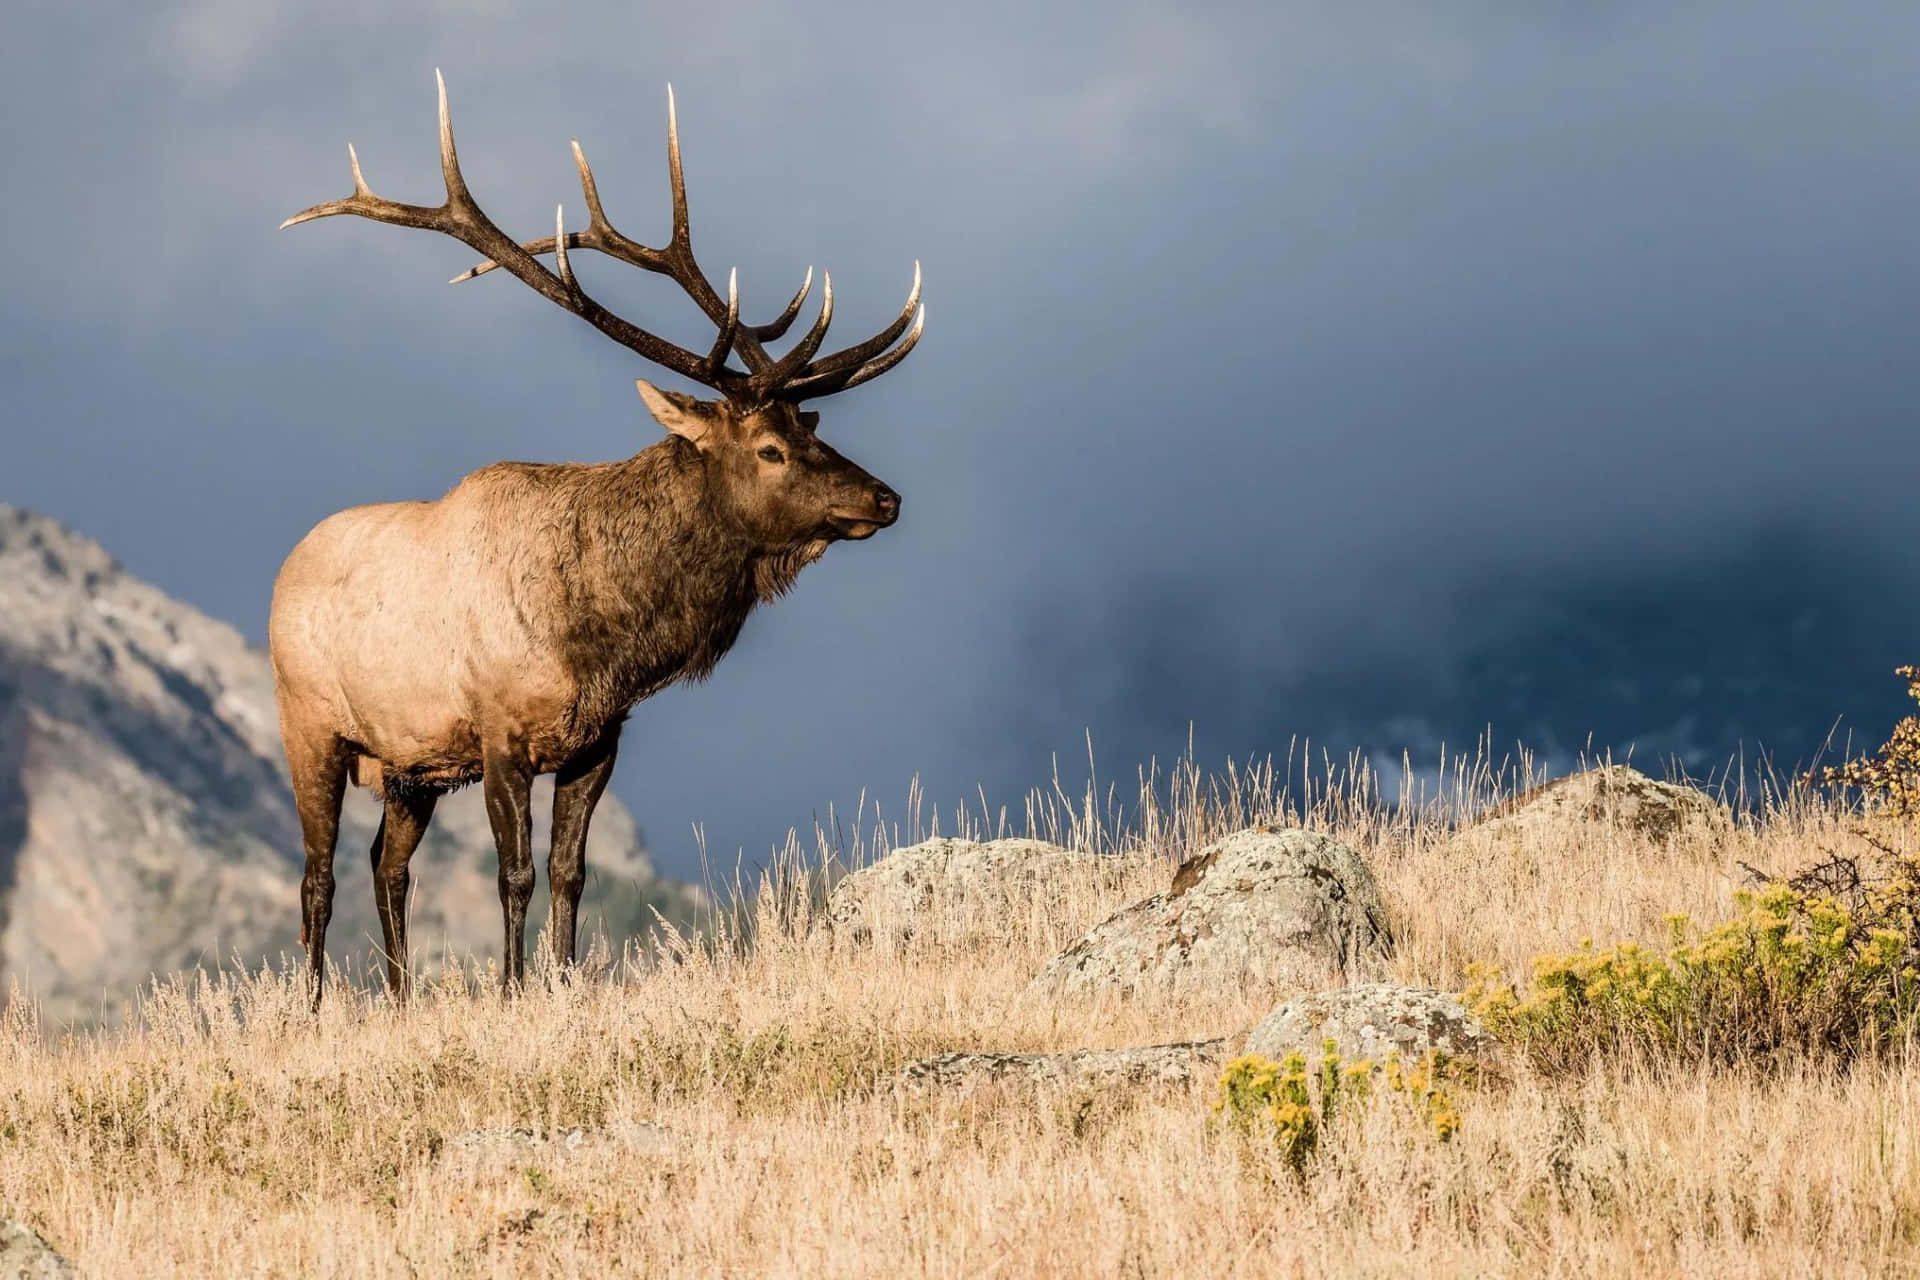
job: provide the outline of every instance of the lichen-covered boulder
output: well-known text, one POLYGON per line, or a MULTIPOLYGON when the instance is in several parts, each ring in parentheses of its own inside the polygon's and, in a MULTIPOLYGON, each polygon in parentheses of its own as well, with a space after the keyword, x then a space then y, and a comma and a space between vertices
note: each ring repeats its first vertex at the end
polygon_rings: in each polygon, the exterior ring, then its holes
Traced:
POLYGON ((1371 975, 1391 944, 1384 907, 1369 868, 1352 848, 1326 835, 1300 830, 1249 829, 1229 836, 1181 864, 1169 889, 1115 913, 1050 962, 1031 984, 1036 993, 1066 994, 1216 991, 1253 987, 1286 990, 1315 990, 1371 975))
POLYGON ((0 1219, 0 1280, 70 1280, 75 1275, 72 1267, 33 1229, 18 1221, 0 1219))
POLYGON ((1331 1039, 1343 1058, 1382 1060, 1397 1052, 1402 1059, 1413 1060, 1434 1049, 1454 1058, 1481 1058, 1494 1047, 1494 1041, 1455 996, 1433 989, 1370 983, 1298 997, 1281 1004, 1248 1034, 1243 1052, 1279 1059, 1296 1050, 1313 1059, 1331 1039))
POLYGON ((1592 769, 1536 786, 1496 806, 1461 833, 1479 838, 1524 840, 1536 833, 1564 832, 1569 825, 1600 824, 1659 843, 1692 833, 1720 834, 1732 825, 1728 808, 1696 788, 1655 780, 1629 767, 1616 765, 1592 769))
POLYGON ((917 939, 953 943, 980 936, 1003 936, 1008 913, 1056 910, 1072 892, 1118 883, 1139 865, 1139 859, 1074 851, 1033 839, 1004 839, 987 842, 937 838, 899 849, 843 878, 829 895, 825 919, 835 934, 862 943, 874 940, 896 943, 917 939))
POLYGON ((949 1053, 911 1063, 900 1072, 901 1084, 911 1089, 962 1088, 1005 1082, 1040 1086, 1097 1085, 1184 1085, 1216 1074, 1228 1056, 1232 1041, 1223 1038, 1207 1041, 1176 1043, 1115 1050, 1084 1050, 1050 1054, 976 1053, 949 1053))

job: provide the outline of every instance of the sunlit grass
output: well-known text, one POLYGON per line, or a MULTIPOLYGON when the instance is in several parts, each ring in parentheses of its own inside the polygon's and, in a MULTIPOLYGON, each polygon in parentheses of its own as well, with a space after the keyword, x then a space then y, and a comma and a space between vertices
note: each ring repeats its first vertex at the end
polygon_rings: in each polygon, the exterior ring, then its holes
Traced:
POLYGON ((1421 790, 1350 760, 1202 772, 1185 764, 1121 790, 1038 793, 1021 812, 861 814, 793 840, 696 934, 612 961, 568 985, 537 978, 518 1000, 498 997, 484 965, 426 975, 414 1005, 398 1009, 370 986, 336 985, 317 1021, 282 972, 191 975, 159 983, 127 1028, 74 1035, 39 1025, 24 999, 10 1006, 0 1036, 0 1211, 29 1220, 89 1274, 620 1274, 1027 1275, 1393 1273, 1447 1274, 1884 1274, 1920 1260, 1920 1070, 1904 1045, 1883 1045, 1848 1069, 1810 1059, 1756 1066, 1668 1058, 1634 1045, 1547 1070, 1519 1057, 1494 1079, 1448 1092, 1445 1142, 1418 1106, 1351 1107, 1318 1135, 1309 1177, 1285 1147, 1220 1122, 1216 1080, 1180 1089, 1035 1091, 1002 1084, 957 1095, 895 1088, 901 1065, 942 1051, 1107 1048, 1238 1033, 1269 1010, 1272 993, 1229 991, 1132 1001, 1039 1002, 1024 990, 1043 962, 1116 907, 1164 887, 1175 859, 1250 824, 1308 825, 1352 841, 1370 860, 1394 918, 1399 980, 1461 990, 1474 963, 1523 974, 1538 953, 1575 951, 1583 938, 1664 946, 1676 911, 1709 927, 1733 917, 1743 863, 1790 871, 1854 840, 1855 816, 1798 787, 1776 787, 1732 830, 1655 845, 1620 831, 1572 826, 1515 844, 1453 835, 1459 821, 1536 780, 1524 759, 1502 769, 1482 759, 1450 762, 1421 790), (946 834, 1031 833, 1089 851, 1132 854, 1123 873, 1068 877, 990 936, 917 933, 909 946, 855 944, 811 927, 826 879, 936 828, 946 834), (527 1140, 473 1143, 461 1135, 516 1130, 527 1140))

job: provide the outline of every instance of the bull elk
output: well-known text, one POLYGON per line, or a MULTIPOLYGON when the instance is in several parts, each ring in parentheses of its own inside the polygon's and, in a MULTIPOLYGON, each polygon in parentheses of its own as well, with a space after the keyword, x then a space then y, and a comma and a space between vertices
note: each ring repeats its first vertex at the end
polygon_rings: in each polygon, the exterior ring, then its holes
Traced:
POLYGON ((818 416, 800 404, 863 384, 899 364, 923 333, 919 266, 900 315, 871 339, 819 356, 834 311, 831 278, 823 273, 818 317, 793 347, 776 358, 765 347, 788 332, 811 290, 813 272, 771 323, 743 323, 735 272, 723 300, 694 259, 671 87, 666 141, 673 222, 665 248, 646 248, 609 224, 586 155, 573 143, 589 225, 569 232, 560 211, 554 236, 522 244, 505 235, 474 201, 458 165, 443 79, 437 76, 444 203, 432 208, 384 200, 369 189, 350 146, 353 194, 296 213, 282 227, 342 213, 452 235, 484 258, 454 284, 500 268, 649 361, 719 394, 711 401, 637 382, 641 400, 668 435, 624 461, 588 464, 497 463, 469 474, 441 499, 358 506, 324 519, 289 554, 275 582, 268 633, 281 725, 303 837, 302 930, 315 1008, 320 1000, 340 806, 347 781, 375 789, 385 808, 370 854, 391 989, 404 1000, 410 986, 405 913, 410 861, 442 793, 478 780, 497 847, 504 926, 503 986, 523 982, 525 918, 534 885, 529 792, 536 774, 556 774, 549 867, 551 946, 560 965, 572 964, 588 822, 612 771, 622 723, 633 705, 673 682, 705 678, 734 642, 754 605, 780 596, 834 541, 866 539, 897 520, 899 495, 817 437, 818 416), (583 290, 568 252, 589 249, 672 279, 718 329, 707 351, 689 351, 611 313, 583 290))

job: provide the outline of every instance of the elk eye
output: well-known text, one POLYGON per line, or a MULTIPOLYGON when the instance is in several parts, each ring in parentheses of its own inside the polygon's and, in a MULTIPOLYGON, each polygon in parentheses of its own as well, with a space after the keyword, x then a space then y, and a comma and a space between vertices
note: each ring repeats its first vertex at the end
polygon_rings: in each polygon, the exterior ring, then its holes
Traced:
POLYGON ((771 445, 761 448, 758 452, 758 457, 770 463, 780 463, 785 461, 785 456, 779 448, 771 445))

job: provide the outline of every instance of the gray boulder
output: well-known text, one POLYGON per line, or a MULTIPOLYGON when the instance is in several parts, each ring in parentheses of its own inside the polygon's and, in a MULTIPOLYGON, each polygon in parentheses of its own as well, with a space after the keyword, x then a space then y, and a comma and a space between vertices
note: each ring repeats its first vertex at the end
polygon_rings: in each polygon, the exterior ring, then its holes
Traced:
POLYGON ((1488 811, 1461 833, 1475 838, 1523 842, 1539 834, 1565 831, 1571 825, 1602 825, 1658 843, 1693 833, 1717 835, 1731 828, 1731 818, 1727 807, 1696 788, 1655 780, 1627 766, 1604 766, 1564 777, 1527 790, 1488 811))
POLYGON ((828 923, 835 933, 861 943, 876 939, 895 943, 936 938, 949 943, 983 935, 1002 935, 1008 913, 1055 910, 1063 885, 1099 886, 1116 884, 1139 863, 1136 859, 1074 851, 1033 839, 1004 839, 987 842, 937 838, 899 849, 843 878, 830 894, 826 911, 828 923))
POLYGON ((1325 1041, 1333 1039, 1342 1058, 1380 1061, 1397 1052, 1403 1060, 1415 1060, 1435 1049, 1455 1058, 1479 1058, 1491 1051, 1495 1042, 1454 996, 1437 990, 1374 983, 1298 997, 1281 1004, 1249 1033, 1243 1052, 1278 1059, 1298 1050, 1311 1060, 1321 1053, 1325 1041))
POLYGON ((1109 917, 1052 961, 1035 977, 1031 990, 1041 994, 1089 994, 1100 991, 1177 993, 1253 986, 1312 991, 1370 975, 1391 946, 1384 907, 1370 871, 1355 850, 1326 835, 1300 830, 1249 829, 1225 838, 1179 866, 1171 887, 1109 917))
POLYGON ((0 1280, 71 1280, 75 1273, 69 1263, 63 1258, 33 1229, 18 1221, 0 1219, 0 1280))
POLYGON ((1225 1038, 1207 1041, 1179 1043, 1105 1051, 1085 1050, 1052 1054, 950 1053, 912 1063, 900 1071, 901 1084, 911 1089, 954 1088, 1001 1082, 1043 1086, 1094 1085, 1185 1085, 1217 1071, 1227 1059, 1232 1041, 1225 1038))

